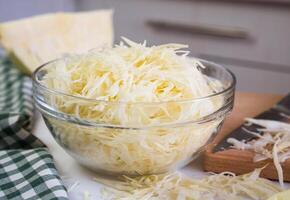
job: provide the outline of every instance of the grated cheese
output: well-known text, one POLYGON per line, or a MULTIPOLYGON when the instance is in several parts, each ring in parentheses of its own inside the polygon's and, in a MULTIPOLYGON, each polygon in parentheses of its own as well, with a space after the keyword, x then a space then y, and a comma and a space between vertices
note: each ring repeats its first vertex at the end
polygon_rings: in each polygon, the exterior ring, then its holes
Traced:
POLYGON ((76 180, 74 183, 67 188, 67 192, 69 193, 75 189, 79 184, 78 180, 77 182, 76 180))
POLYGON ((245 120, 250 123, 258 125, 264 127, 257 130, 264 133, 261 134, 249 131, 247 129, 243 129, 257 137, 258 138, 247 142, 245 141, 239 141, 233 138, 229 138, 228 142, 232 144, 233 148, 245 150, 245 149, 252 150, 256 153, 254 160, 256 162, 268 159, 272 159, 278 175, 280 185, 283 187, 284 186, 283 181, 283 170, 281 164, 290 158, 290 125, 286 123, 277 121, 269 120, 252 119, 248 118, 245 120))
POLYGON ((80 97, 100 101, 91 101, 73 98, 66 96, 53 96, 47 97, 47 101, 57 110, 76 117, 106 125, 113 125, 117 128, 108 128, 100 126, 96 128, 79 126, 63 121, 46 118, 54 128, 57 138, 76 156, 84 163, 92 162, 91 167, 108 171, 129 174, 145 174, 166 172, 177 168, 190 160, 192 155, 201 150, 222 121, 223 117, 216 118, 205 123, 188 123, 213 113, 222 107, 224 102, 223 98, 219 96, 190 102, 190 99, 208 96, 222 90, 224 85, 220 82, 202 74, 198 68, 205 68, 199 60, 187 57, 188 52, 180 50, 188 46, 177 44, 171 44, 148 47, 144 44, 137 44, 125 38, 123 43, 115 47, 98 51, 93 51, 86 55, 73 56, 52 64, 44 78, 43 83, 49 88, 80 97), (118 128, 120 126, 128 128, 118 128), (169 125, 160 127, 160 125, 169 125))
POLYGON ((89 191, 84 191, 83 194, 83 200, 90 200, 90 197, 89 199, 90 195, 89 191))
POLYGON ((257 169, 249 174, 238 176, 236 176, 232 173, 228 172, 224 172, 220 174, 214 174, 199 180, 185 177, 178 173, 144 176, 133 178, 123 176, 121 180, 115 181, 100 178, 96 178, 95 180, 107 186, 102 189, 102 199, 107 200, 165 200, 189 200, 187 199, 197 200, 201 199, 206 200, 240 200, 244 199, 263 200, 283 190, 267 180, 259 177, 261 169, 257 169))
POLYGON ((280 192, 272 196, 268 199, 266 200, 288 200, 290 195, 290 190, 287 190, 280 192))

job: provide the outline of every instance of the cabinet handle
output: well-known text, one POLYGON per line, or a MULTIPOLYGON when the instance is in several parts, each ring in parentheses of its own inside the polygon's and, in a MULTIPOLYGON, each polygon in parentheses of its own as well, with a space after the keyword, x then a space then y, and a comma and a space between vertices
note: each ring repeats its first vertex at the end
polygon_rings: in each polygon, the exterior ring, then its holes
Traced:
POLYGON ((182 24, 177 22, 160 20, 149 20, 145 22, 150 26, 156 29, 170 30, 177 31, 185 32, 195 34, 209 35, 214 36, 230 38, 237 39, 249 39, 250 37, 249 33, 245 30, 241 28, 232 27, 220 26, 211 25, 199 24, 182 24))

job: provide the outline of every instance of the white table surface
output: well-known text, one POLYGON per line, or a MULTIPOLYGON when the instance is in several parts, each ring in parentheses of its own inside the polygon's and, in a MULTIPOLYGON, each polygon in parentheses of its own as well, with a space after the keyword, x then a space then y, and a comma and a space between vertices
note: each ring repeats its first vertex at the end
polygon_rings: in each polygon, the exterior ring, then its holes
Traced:
MULTIPOLYGON (((50 133, 38 111, 35 116, 35 124, 33 130, 33 134, 45 143, 53 157, 55 162, 56 167, 58 170, 60 175, 63 179, 65 185, 69 188, 74 184, 78 185, 68 192, 70 200, 80 200, 84 199, 84 193, 87 192, 89 193, 89 200, 97 200, 101 198, 99 196, 101 185, 92 180, 97 175, 92 172, 86 169, 81 166, 68 155, 56 142, 50 133)), ((189 164, 180 171, 187 176, 197 178, 201 178, 207 175, 207 173, 203 172, 201 166, 201 160, 197 159, 189 164)), ((290 188, 290 184, 286 184, 286 188, 290 188)))

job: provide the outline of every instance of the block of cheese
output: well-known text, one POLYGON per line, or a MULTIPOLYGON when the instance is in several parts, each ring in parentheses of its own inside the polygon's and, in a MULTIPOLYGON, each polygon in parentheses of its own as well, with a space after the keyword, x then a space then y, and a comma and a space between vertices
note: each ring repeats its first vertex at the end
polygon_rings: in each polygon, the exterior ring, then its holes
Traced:
POLYGON ((11 59, 21 71, 27 74, 31 74, 37 67, 49 61, 60 57, 65 54, 77 53, 84 53, 91 49, 100 48, 107 46, 111 46, 113 42, 113 33, 112 10, 98 10, 96 11, 69 13, 60 13, 46 14, 4 23, 0 24, 0 44, 7 52, 11 59))

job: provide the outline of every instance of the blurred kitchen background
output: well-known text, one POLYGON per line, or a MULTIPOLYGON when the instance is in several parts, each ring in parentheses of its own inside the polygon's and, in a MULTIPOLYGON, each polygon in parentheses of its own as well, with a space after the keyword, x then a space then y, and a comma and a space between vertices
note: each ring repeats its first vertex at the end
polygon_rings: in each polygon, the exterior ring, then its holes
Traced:
POLYGON ((245 91, 275 93, 288 93, 290 89, 290 0, 175 0, 0 0, 0 22, 6 21, 43 13, 61 11, 81 11, 108 8, 114 8, 115 42, 119 43, 121 35, 133 40, 141 42, 145 39, 151 44, 158 44, 172 42, 189 44, 191 55, 209 60, 225 65, 234 72, 238 80, 238 91, 245 91))

